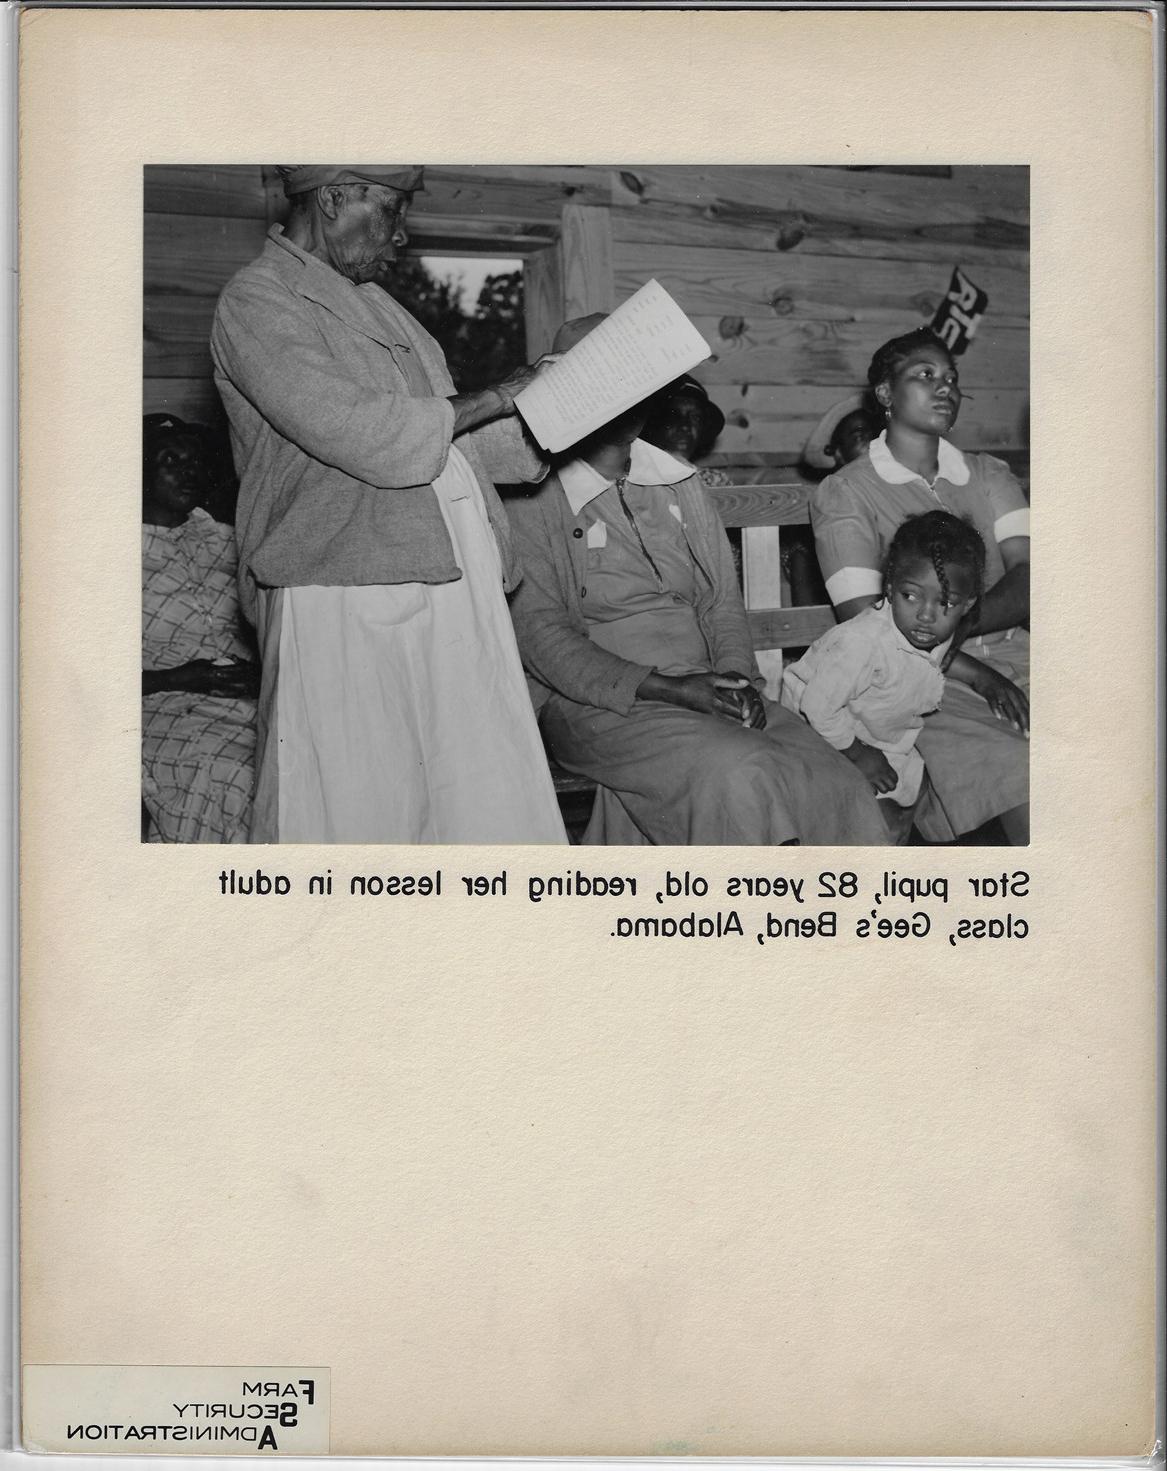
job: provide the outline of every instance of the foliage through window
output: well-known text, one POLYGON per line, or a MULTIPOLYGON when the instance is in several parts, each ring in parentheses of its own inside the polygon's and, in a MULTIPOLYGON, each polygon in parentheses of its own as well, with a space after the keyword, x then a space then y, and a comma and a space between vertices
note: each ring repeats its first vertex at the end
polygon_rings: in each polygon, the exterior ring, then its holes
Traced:
POLYGON ((487 272, 471 306, 459 281, 450 275, 441 275, 421 259, 410 257, 399 262, 386 283, 387 290, 439 341, 458 391, 473 392, 490 386, 527 361, 522 268, 487 272))

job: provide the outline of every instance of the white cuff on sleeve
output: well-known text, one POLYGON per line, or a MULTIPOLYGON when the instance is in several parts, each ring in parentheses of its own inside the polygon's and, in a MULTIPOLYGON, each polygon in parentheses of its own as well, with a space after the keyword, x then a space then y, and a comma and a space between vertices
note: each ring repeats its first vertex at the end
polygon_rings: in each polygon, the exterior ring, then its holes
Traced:
POLYGON ((1030 513, 1028 508, 1019 508, 999 517, 994 523, 994 536, 998 543, 1010 538, 1019 537, 1030 537, 1030 513))
POLYGON ((874 595, 878 597, 882 594, 883 580, 880 572, 871 568, 844 567, 826 579, 826 588, 833 605, 858 597, 874 595))

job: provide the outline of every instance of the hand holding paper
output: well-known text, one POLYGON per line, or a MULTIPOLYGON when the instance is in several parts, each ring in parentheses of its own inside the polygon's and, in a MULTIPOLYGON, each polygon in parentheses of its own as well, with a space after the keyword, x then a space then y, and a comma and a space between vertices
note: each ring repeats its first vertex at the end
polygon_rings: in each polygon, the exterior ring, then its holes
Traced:
POLYGON ((711 355, 710 347, 659 282, 650 280, 516 396, 514 405, 543 449, 554 452, 567 448, 711 355))

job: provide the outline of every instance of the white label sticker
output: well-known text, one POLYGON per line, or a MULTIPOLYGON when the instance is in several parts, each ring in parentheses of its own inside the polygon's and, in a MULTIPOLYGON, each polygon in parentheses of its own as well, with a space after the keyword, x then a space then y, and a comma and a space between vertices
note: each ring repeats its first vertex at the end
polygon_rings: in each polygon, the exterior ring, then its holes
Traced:
POLYGON ((170 1455, 329 1454, 330 1370, 318 1367, 264 1367, 29 1365, 23 1369, 23 1444, 30 1451, 170 1455))

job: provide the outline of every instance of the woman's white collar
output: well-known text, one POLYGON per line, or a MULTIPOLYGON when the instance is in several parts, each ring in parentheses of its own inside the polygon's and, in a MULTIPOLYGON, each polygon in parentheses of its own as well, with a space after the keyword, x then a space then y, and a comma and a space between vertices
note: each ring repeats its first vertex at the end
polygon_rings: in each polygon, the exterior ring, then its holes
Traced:
MULTIPOLYGON (((916 472, 902 465, 888 448, 885 431, 870 443, 868 451, 871 462, 878 475, 888 483, 902 484, 923 478, 916 472)), ((967 485, 971 473, 962 452, 944 438, 940 438, 938 444, 938 478, 957 486, 967 485)))
MULTIPOLYGON (((698 472, 693 467, 644 440, 636 439, 630 448, 630 466, 627 479, 638 485, 670 485, 691 477, 698 472)), ((559 468, 559 479, 574 515, 578 515, 585 505, 594 499, 616 481, 604 478, 584 460, 574 460, 559 468)))

